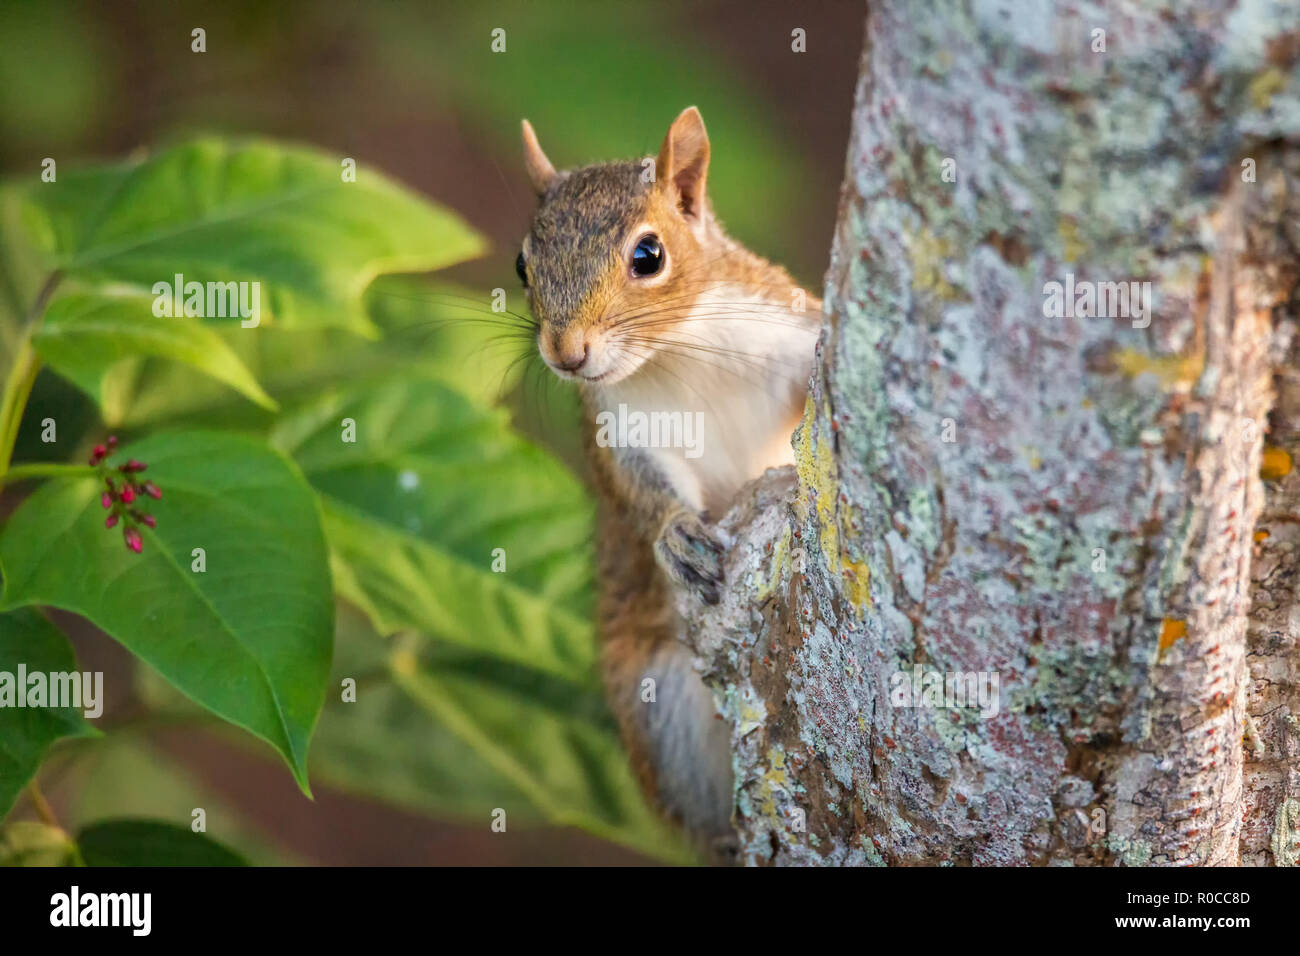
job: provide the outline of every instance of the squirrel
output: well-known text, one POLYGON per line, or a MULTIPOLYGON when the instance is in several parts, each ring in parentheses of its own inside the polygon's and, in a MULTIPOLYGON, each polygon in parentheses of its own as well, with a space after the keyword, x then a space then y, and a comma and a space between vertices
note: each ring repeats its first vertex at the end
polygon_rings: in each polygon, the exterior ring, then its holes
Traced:
POLYGON ((711 149, 701 114, 690 106, 671 125, 656 158, 596 164, 558 172, 546 156, 529 121, 521 122, 526 170, 539 201, 515 265, 535 320, 539 355, 561 380, 578 383, 584 411, 594 421, 624 419, 700 422, 693 447, 682 441, 633 440, 633 428, 612 441, 608 430, 586 429, 586 450, 597 497, 597 568, 601 664, 607 696, 640 784, 662 814, 682 828, 713 862, 732 862, 738 849, 731 818, 734 801, 730 735, 683 642, 674 588, 713 605, 721 598, 725 544, 709 521, 726 510, 742 486, 768 469, 794 462, 791 436, 803 413, 820 325, 821 301, 805 295, 784 269, 751 252, 723 231, 705 191, 711 149))

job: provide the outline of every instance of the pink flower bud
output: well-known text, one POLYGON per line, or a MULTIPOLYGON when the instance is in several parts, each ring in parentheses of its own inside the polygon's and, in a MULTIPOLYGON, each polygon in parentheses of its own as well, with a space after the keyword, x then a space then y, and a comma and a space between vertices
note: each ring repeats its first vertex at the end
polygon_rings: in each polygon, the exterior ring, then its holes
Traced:
POLYGON ((114 514, 109 516, 105 521, 105 527, 111 529, 119 522, 119 516, 114 514))
POLYGON ((141 553, 143 545, 143 541, 138 531, 129 527, 124 529, 124 538, 127 547, 136 553, 141 553))
POLYGON ((103 444, 94 445, 90 459, 90 464, 94 465, 99 463, 105 456, 107 452, 105 447, 103 444))
POLYGON ((155 499, 161 499, 162 495, 161 489, 160 489, 151 481, 146 481, 142 487, 142 489, 146 494, 155 499))
POLYGON ((120 494, 120 500, 124 503, 129 504, 134 501, 136 497, 135 491, 129 484, 123 488, 120 494))
POLYGON ((126 464, 121 467, 121 470, 125 472, 141 472, 147 469, 147 465, 135 459, 130 459, 126 464))
POLYGON ((146 514, 141 516, 140 520, 146 525, 151 528, 156 528, 156 520, 153 515, 146 514))
POLYGON ((117 436, 110 436, 107 441, 107 444, 110 449, 115 448, 118 442, 117 436))
POLYGON ((101 504, 104 509, 109 509, 112 505, 112 498, 109 492, 104 492, 101 496, 101 504))

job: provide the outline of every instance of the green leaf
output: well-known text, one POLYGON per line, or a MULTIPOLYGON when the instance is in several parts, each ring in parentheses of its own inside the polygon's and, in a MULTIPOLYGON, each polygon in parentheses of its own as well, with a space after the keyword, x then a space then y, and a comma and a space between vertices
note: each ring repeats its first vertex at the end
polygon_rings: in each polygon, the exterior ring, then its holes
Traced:
POLYGON ((436 641, 402 633, 393 648, 349 653, 351 673, 359 681, 357 702, 331 705, 323 722, 318 767, 333 782, 428 812, 447 811, 481 820, 499 806, 517 823, 541 817, 555 824, 574 825, 656 856, 685 861, 691 855, 648 808, 631 774, 594 672, 595 649, 590 617, 591 505, 578 482, 559 464, 510 432, 503 414, 486 410, 432 382, 399 380, 350 392, 287 416, 275 433, 277 444, 293 453, 324 500, 326 535, 332 547, 336 586, 382 633, 422 632, 436 641), (493 548, 505 552, 505 572, 492 571, 493 548), (354 422, 356 442, 341 441, 344 419, 354 422))
POLYGON ((437 640, 402 633, 395 648, 349 653, 350 674, 358 679, 358 701, 329 707, 320 735, 330 742, 316 754, 328 780, 411 807, 482 819, 500 805, 516 823, 540 816, 554 824, 575 825, 653 855, 684 861, 690 855, 647 806, 633 778, 595 675, 590 603, 591 505, 579 483, 557 462, 511 433, 503 414, 486 410, 435 383, 400 380, 349 392, 286 417, 273 440, 293 454, 322 495, 337 587, 383 633, 422 632, 437 640), (506 571, 492 571, 493 548, 504 550, 506 571), (345 418, 355 425, 355 442, 341 441, 345 418), (378 678, 387 673, 397 689, 378 678))
POLYGON ((76 840, 85 864, 91 866, 231 867, 248 865, 240 856, 205 835, 174 824, 144 820, 113 820, 98 822, 80 831, 76 840))
MULTIPOLYGON (((269 393, 286 405, 300 404, 345 382, 352 386, 400 377, 423 377, 439 381, 486 408, 517 385, 525 365, 516 361, 524 351, 535 351, 535 344, 510 334, 515 327, 504 318, 484 319, 489 298, 462 287, 405 276, 382 276, 365 294, 369 315, 386 337, 377 341, 361 339, 344 330, 267 327, 250 334, 236 325, 210 326, 227 351, 234 354, 269 393)), ((171 362, 145 361, 115 365, 104 383, 103 413, 110 425, 130 427, 182 419, 190 426, 199 420, 259 429, 270 426, 267 412, 247 405, 215 381, 196 380, 189 369, 171 362)))
MULTIPOLYGON (((548 820, 557 825, 573 825, 654 856, 682 862, 693 858, 691 852, 648 806, 630 771, 628 760, 599 691, 479 654, 426 642, 419 655, 401 648, 389 658, 393 678, 411 702, 473 746, 479 756, 526 795, 548 820)), ((513 807, 503 806, 509 818, 513 807)))
POLYGON ((333 551, 339 591, 366 611, 382 634, 412 629, 580 682, 594 683, 595 648, 590 619, 590 552, 592 508, 580 484, 556 461, 510 432, 503 414, 484 410, 438 384, 424 381, 396 381, 332 398, 284 419, 272 440, 296 458, 310 482, 323 495, 326 533, 333 551), (342 424, 348 418, 355 423, 355 442, 342 441, 342 424), (504 560, 504 572, 492 570, 497 560, 504 560))
POLYGON ((307 745, 323 700, 331 657, 333 606, 326 551, 316 500, 295 467, 259 442, 235 435, 199 431, 161 433, 123 449, 122 456, 143 460, 165 497, 151 504, 157 530, 142 528, 145 549, 139 556, 125 549, 119 530, 105 530, 97 479, 49 481, 19 506, 0 535, 0 562, 5 574, 4 609, 33 604, 53 605, 83 615, 114 637, 196 702, 270 743, 284 756, 305 792, 307 745), (205 549, 206 572, 192 571, 196 548, 205 549))
MULTIPOLYGON (((493 405, 518 384, 525 366, 521 358, 531 356, 540 367, 534 330, 521 315, 491 312, 492 294, 443 281, 426 281, 407 276, 385 276, 376 281, 366 292, 370 315, 385 335, 384 353, 392 360, 408 362, 416 369, 484 405, 493 405)), ((517 290, 509 301, 514 310, 526 309, 526 298, 517 290)))
POLYGON ((59 170, 58 182, 42 183, 31 178, 7 188, 19 194, 23 238, 38 251, 47 272, 88 282, 122 284, 150 294, 157 283, 172 283, 178 273, 185 282, 260 282, 260 322, 296 326, 335 325, 371 333, 361 299, 369 281, 383 272, 437 270, 480 254, 485 242, 454 213, 427 202, 360 162, 355 182, 342 181, 342 157, 261 140, 231 141, 208 137, 177 145, 145 158, 97 168, 59 170))
POLYGON ((150 298, 136 294, 118 295, 76 293, 59 297, 50 304, 34 337, 35 349, 50 366, 88 393, 101 407, 105 404, 104 383, 111 370, 122 361, 144 356, 154 356, 180 363, 202 372, 271 411, 277 407, 223 338, 213 329, 190 317, 155 317, 150 298))
MULTIPOLYGON (((76 707, 17 707, 14 699, 0 705, 0 819, 8 813, 22 789, 36 772, 50 743, 61 737, 92 736, 98 734, 84 717, 83 710, 76 707)), ((7 678, 16 683, 19 664, 30 674, 68 673, 77 670, 74 654, 66 636, 36 610, 25 608, 0 615, 0 682, 7 678)), ((26 688, 14 686, 16 693, 22 693, 26 688)))
POLYGON ((413 634, 382 642, 354 611, 340 615, 334 685, 349 675, 358 681, 355 702, 328 701, 311 754, 313 778, 415 811, 484 825, 495 808, 505 809, 511 830, 543 823, 577 826, 655 857, 679 861, 692 859, 691 852, 648 808, 634 780, 601 690, 413 634))
MULTIPOLYGON (((60 790, 68 796, 59 814, 72 833, 99 821, 123 818, 159 820, 190 828, 193 808, 203 808, 207 832, 218 836, 221 843, 255 866, 300 865, 306 861, 277 844, 281 834, 270 821, 264 829, 235 803, 203 777, 205 759, 178 760, 152 733, 110 733, 61 762, 58 768, 60 790)), ((268 755, 258 741, 237 732, 207 732, 199 721, 189 722, 185 716, 194 705, 146 668, 141 668, 141 676, 164 695, 162 704, 144 695, 143 700, 152 710, 167 709, 153 718, 181 728, 197 754, 208 753, 214 739, 237 748, 255 747, 258 756, 268 755)), ((312 743, 313 783, 316 742, 312 743)))
POLYGON ((8 369, 21 345, 22 331, 42 287, 48 279, 44 260, 25 238, 26 230, 23 224, 23 204, 17 189, 0 187, 0 367, 8 369))
POLYGON ((511 814, 511 823, 536 824, 542 817, 517 787, 487 762, 465 741, 421 709, 389 679, 387 659, 392 650, 392 643, 379 638, 360 613, 345 605, 340 610, 336 632, 333 693, 329 694, 312 744, 311 771, 313 780, 430 815, 481 824, 492 807, 525 808, 511 814), (356 681, 356 700, 345 701, 338 691, 346 677, 356 681))

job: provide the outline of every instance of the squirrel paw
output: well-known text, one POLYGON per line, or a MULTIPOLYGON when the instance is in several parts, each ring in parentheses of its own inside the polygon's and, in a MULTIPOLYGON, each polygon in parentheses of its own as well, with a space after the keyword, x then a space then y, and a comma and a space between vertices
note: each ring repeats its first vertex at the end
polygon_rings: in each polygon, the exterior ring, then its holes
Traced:
POLYGON ((723 583, 722 559, 725 549, 700 516, 684 510, 671 517, 665 524, 655 544, 655 555, 658 563, 676 584, 696 591, 706 604, 717 604, 720 599, 720 589, 723 583))

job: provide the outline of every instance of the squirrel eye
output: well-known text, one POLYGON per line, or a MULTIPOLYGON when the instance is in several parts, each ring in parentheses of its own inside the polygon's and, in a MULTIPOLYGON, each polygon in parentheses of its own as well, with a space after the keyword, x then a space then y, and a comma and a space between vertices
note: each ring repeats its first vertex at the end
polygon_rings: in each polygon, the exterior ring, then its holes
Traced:
POLYGON ((525 259, 522 250, 518 256, 515 265, 517 274, 525 289, 528 285, 525 265, 525 259))
POLYGON ((657 235, 649 234, 640 239, 632 251, 631 260, 632 271, 638 276, 643 277, 654 275, 661 270, 664 259, 664 249, 657 235))

